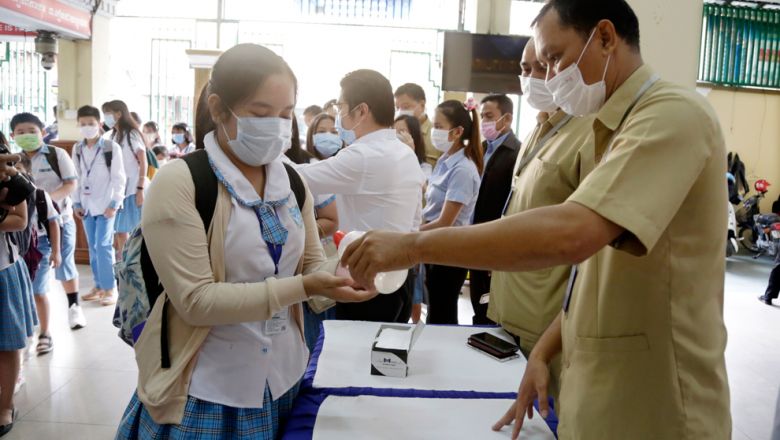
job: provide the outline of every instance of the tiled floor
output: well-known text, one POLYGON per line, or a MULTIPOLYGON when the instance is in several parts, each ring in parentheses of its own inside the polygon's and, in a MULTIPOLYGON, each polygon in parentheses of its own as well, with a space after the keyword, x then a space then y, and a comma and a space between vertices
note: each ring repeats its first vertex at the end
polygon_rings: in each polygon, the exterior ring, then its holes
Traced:
MULTIPOLYGON (((75 332, 68 330, 65 308, 66 300, 60 286, 53 286, 54 291, 50 296, 53 311, 52 326, 55 348, 53 353, 39 358, 33 357, 25 364, 26 386, 17 394, 15 402, 21 416, 7 440, 34 440, 51 439, 74 440, 111 439, 136 383, 136 369, 132 352, 116 335, 116 330, 111 324, 112 308, 102 308, 94 304, 84 305, 89 327, 75 332)), ((730 380, 735 440, 765 440, 769 438, 780 377, 780 307, 768 307, 759 303, 756 298, 763 290, 771 265, 770 261, 756 261, 740 257, 729 262, 726 283, 725 313, 729 336, 727 359, 730 380)), ((464 324, 471 321, 471 305, 462 297, 460 319, 464 324)), ((87 268, 83 268, 83 292, 91 287, 87 268)))

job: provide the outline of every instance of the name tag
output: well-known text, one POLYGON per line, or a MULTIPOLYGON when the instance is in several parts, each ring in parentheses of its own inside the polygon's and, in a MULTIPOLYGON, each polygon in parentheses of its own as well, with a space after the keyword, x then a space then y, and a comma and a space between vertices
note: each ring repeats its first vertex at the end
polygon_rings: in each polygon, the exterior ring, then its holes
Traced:
POLYGON ((50 168, 42 168, 38 170, 38 171, 42 173, 46 172, 50 172, 54 171, 50 168))
POLYGON ((83 188, 83 195, 85 196, 89 196, 92 194, 91 189, 91 187, 87 185, 86 184, 83 188))
POLYGON ((270 319, 265 322, 265 333, 268 335, 276 335, 284 333, 289 329, 289 307, 284 309, 276 314, 270 319))

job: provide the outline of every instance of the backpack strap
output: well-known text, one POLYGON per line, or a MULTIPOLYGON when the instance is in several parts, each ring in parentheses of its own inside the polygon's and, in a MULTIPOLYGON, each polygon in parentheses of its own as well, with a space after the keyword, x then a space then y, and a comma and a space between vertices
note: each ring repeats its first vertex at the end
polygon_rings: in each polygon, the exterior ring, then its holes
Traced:
MULTIPOLYGON (((203 223, 205 232, 207 233, 214 214, 218 192, 218 181, 211 167, 205 150, 199 150, 182 158, 189 168, 195 187, 195 204, 203 223)), ((168 369, 171 365, 168 332, 168 311, 169 303, 166 297, 163 304, 161 326, 161 368, 168 369)), ((142 259, 148 259, 147 264, 151 265, 151 261, 148 256, 148 252, 144 243, 142 250, 142 259)))
POLYGON ((287 172, 290 183, 290 186, 295 196, 298 207, 302 210, 306 199, 306 193, 304 184, 302 179, 295 169, 289 164, 285 163, 284 165, 287 172))
POLYGON ((47 205, 44 190, 40 189, 36 189, 35 196, 35 205, 37 213, 38 219, 38 226, 46 230, 47 234, 50 234, 48 221, 47 210, 47 205))
POLYGON ((59 178, 62 179, 61 171, 60 170, 56 147, 51 146, 47 146, 48 151, 45 155, 46 160, 52 169, 59 178))

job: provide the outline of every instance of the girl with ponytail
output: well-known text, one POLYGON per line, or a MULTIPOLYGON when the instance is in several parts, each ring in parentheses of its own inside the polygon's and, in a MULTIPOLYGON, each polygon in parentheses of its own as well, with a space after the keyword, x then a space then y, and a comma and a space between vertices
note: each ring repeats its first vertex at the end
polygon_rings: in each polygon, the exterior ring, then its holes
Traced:
MULTIPOLYGON (((434 147, 444 153, 439 159, 431 176, 426 194, 426 207, 423 213, 425 223, 419 230, 425 231, 443 227, 462 226, 470 224, 479 191, 481 174, 483 167, 483 155, 478 118, 475 106, 465 106, 460 101, 450 100, 442 103, 437 107, 434 119, 434 128, 431 135, 434 147)), ((461 289, 466 277, 466 269, 435 265, 426 265, 426 284, 429 294, 428 324, 457 324, 457 304, 461 289)))

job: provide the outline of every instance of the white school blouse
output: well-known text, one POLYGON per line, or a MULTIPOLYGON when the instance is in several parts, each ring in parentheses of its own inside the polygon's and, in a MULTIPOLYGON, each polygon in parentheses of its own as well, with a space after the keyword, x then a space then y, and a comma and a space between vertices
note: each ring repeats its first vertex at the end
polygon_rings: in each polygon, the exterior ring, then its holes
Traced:
MULTIPOLYGON (((240 408, 262 408, 266 383, 275 401, 296 385, 305 371, 309 353, 297 325, 288 308, 279 313, 287 316, 286 330, 278 334, 269 334, 265 321, 249 322, 240 324, 216 326, 212 328, 200 351, 190 384, 189 395, 205 401, 240 408)), ((288 238, 283 248, 278 275, 274 275, 274 264, 260 230, 258 218, 254 211, 239 204, 234 198, 225 240, 226 283, 245 283, 262 281, 269 277, 281 278, 294 276, 304 249, 305 235, 302 217, 291 189, 288 176, 280 158, 267 166, 265 200, 275 201, 287 198, 287 204, 276 209, 276 213, 288 232, 288 238)), ((246 202, 258 202, 260 198, 252 186, 219 147, 211 133, 205 137, 206 150, 213 165, 221 176, 230 186, 234 194, 246 202)))

